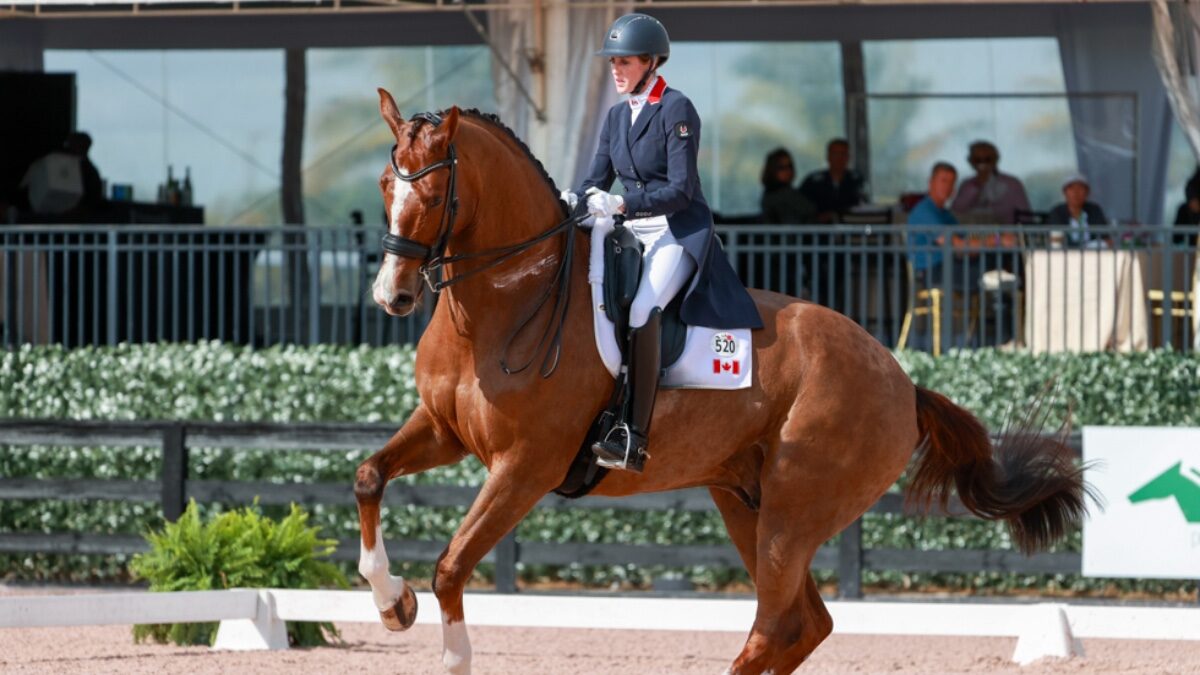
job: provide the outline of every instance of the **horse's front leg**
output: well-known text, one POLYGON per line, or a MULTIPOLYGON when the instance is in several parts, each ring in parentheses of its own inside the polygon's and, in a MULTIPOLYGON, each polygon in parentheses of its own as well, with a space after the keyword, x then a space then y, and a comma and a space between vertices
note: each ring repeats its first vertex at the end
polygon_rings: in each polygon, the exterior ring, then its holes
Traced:
MULTIPOLYGON (((475 567, 486 554, 529 513, 539 500, 559 483, 567 467, 556 462, 540 459, 535 462, 493 464, 489 476, 466 516, 437 563, 433 588, 442 612, 443 636, 443 664, 452 675, 470 675, 471 649, 463 614, 463 589, 475 567)), ((523 450, 513 449, 509 453, 514 457, 530 457, 537 451, 527 448, 523 450)))
POLYGON ((390 630, 398 631, 408 629, 415 620, 417 612, 416 595, 402 578, 390 575, 388 558, 383 541, 380 519, 380 505, 386 483, 391 479, 404 474, 417 473, 434 467, 457 462, 465 456, 461 443, 451 434, 439 430, 428 410, 423 405, 418 407, 399 431, 377 452, 359 466, 354 487, 360 517, 361 545, 359 572, 369 583, 383 623, 390 630))

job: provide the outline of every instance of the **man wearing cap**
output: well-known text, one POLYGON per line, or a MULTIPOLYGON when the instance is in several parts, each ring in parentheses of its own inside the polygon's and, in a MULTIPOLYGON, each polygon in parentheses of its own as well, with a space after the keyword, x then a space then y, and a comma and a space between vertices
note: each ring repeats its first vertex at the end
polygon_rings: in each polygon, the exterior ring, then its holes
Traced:
POLYGON ((1100 242, 1103 238, 1088 231, 1090 227, 1101 227, 1107 225, 1107 219, 1101 207, 1097 204, 1088 200, 1090 193, 1090 186, 1086 177, 1081 174, 1075 174, 1068 177, 1061 186, 1065 201, 1054 206, 1048 213, 1047 224, 1069 226, 1068 239, 1071 245, 1078 247, 1085 246, 1092 242, 1100 242))

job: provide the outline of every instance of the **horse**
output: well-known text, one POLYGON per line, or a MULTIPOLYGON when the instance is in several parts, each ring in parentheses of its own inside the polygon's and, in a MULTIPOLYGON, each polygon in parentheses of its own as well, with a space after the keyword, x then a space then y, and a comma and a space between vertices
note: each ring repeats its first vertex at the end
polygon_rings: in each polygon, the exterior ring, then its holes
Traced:
MULTIPOLYGON (((387 444, 357 468, 354 487, 361 525, 360 573, 369 583, 384 626, 404 631, 416 619, 416 597, 406 580, 390 575, 378 513, 386 482, 475 455, 489 471, 477 497, 436 563, 432 589, 442 614, 444 668, 456 675, 470 673, 471 651, 463 609, 463 587, 483 556, 563 480, 595 415, 603 409, 615 383, 595 350, 586 270, 572 261, 587 260, 588 237, 578 237, 552 180, 524 143, 495 117, 456 108, 403 119, 390 93, 380 88, 380 113, 397 142, 378 181, 388 215, 383 258, 371 291, 375 302, 393 317, 411 314, 427 288, 442 291, 416 353, 416 382, 421 402, 387 444), (542 369, 508 365, 515 354, 529 364, 542 354, 542 369)), ((1012 430, 994 445, 978 419, 934 391, 914 385, 889 351, 858 325, 834 311, 781 294, 752 290, 765 327, 753 332, 753 386, 735 391, 661 390, 650 430, 652 454, 642 474, 612 471, 592 492, 609 497, 706 486, 757 591, 757 612, 743 647, 726 673, 791 673, 830 634, 833 624, 809 569, 818 547, 863 514, 898 479, 916 453, 906 491, 918 505, 946 504, 954 488, 965 508, 983 517, 1008 522, 1016 545, 1028 552, 1047 545, 1078 524, 1084 513, 1082 472, 1068 447, 1058 440, 1012 430)))

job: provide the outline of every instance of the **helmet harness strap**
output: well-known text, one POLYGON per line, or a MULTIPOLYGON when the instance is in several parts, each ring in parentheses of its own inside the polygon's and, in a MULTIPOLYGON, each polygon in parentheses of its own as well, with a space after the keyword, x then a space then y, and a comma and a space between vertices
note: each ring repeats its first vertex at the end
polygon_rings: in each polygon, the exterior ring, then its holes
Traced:
POLYGON ((652 75, 656 74, 657 62, 658 57, 654 56, 651 56, 652 62, 651 66, 649 67, 633 89, 631 93, 634 95, 638 95, 643 91, 652 75))

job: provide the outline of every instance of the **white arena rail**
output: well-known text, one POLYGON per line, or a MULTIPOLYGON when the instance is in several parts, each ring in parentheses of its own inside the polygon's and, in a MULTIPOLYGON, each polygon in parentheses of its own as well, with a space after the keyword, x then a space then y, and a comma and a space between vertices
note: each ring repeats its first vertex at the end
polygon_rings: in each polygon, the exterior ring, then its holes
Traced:
MULTIPOLYGON (((368 591, 278 590, 239 590, 163 593, 144 592, 0 597, 0 628, 221 621, 214 649, 287 649, 284 621, 377 622, 379 618, 368 591)), ((1046 656, 1064 657, 1082 653, 1079 638, 1166 640, 1200 640, 1200 608, 1132 607, 1038 603, 843 602, 827 602, 835 623, 835 634, 985 636, 1019 638, 1012 660, 1024 664, 1046 656)), ((485 594, 466 594, 463 601, 469 625, 571 628, 746 632, 754 619, 756 602, 748 599, 660 598, 485 594)), ((417 593, 420 605, 417 623, 436 624, 441 620, 436 600, 431 593, 417 593)))

